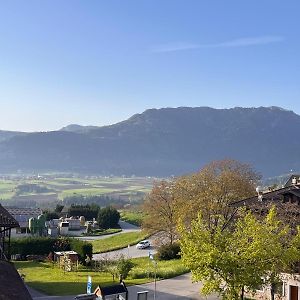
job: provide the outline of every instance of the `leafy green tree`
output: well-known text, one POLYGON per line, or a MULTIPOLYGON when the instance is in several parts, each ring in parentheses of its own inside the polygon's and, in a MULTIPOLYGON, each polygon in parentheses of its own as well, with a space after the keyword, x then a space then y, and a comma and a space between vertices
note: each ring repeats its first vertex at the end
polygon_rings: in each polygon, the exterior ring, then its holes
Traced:
POLYGON ((129 259, 124 258, 124 256, 122 256, 117 262, 117 270, 119 275, 122 279, 126 279, 129 273, 134 266, 134 263, 129 259))
POLYGON ((98 215, 99 209, 100 209, 99 206, 95 205, 91 204, 93 205, 86 204, 88 205, 71 205, 70 209, 69 207, 68 214, 71 216, 84 216, 86 220, 91 220, 94 218, 96 219, 98 215))
POLYGON ((103 229, 114 228, 118 226, 118 224, 120 217, 120 213, 114 208, 110 206, 107 206, 109 207, 102 208, 99 210, 97 219, 99 227, 103 229))
POLYGON ((275 300, 275 289, 276 285, 281 283, 280 273, 284 272, 289 273, 293 273, 293 264, 300 262, 300 237, 299 226, 296 230, 291 228, 290 225, 285 225, 282 221, 278 219, 277 213, 274 207, 272 207, 267 216, 263 221, 264 237, 265 242, 263 246, 264 248, 264 258, 265 268, 267 271, 265 275, 265 282, 270 285, 271 300, 275 300))
POLYGON ((244 217, 239 219, 233 227, 223 225, 228 223, 224 217, 219 217, 219 221, 213 232, 201 214, 188 227, 182 222, 179 228, 181 236, 181 252, 184 264, 191 269, 194 281, 203 281, 202 293, 206 295, 215 292, 219 293, 224 300, 243 298, 245 286, 250 291, 255 289, 262 284, 261 278, 264 277, 266 281, 274 286, 279 279, 280 272, 287 270, 292 263, 299 261, 300 237, 299 232, 291 238, 288 227, 283 225, 276 217, 275 209, 272 209, 266 217, 261 222, 257 219, 249 212, 244 217))
POLYGON ((61 213, 64 207, 64 205, 58 204, 57 204, 54 211, 57 213, 61 213))
POLYGON ((46 221, 49 221, 53 219, 59 219, 59 214, 55 212, 53 212, 45 211, 44 214, 46 218, 46 221))

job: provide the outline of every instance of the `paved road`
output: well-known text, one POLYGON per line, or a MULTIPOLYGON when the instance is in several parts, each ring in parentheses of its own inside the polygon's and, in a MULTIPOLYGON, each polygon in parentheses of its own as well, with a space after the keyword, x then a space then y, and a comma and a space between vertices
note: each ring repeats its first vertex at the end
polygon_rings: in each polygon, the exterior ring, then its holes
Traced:
MULTIPOLYGON (((204 297, 199 295, 199 290, 201 285, 197 283, 192 283, 190 276, 190 274, 186 274, 171 279, 161 280, 156 283, 156 300, 175 300, 179 299, 186 300, 192 299, 197 300, 218 300, 218 297, 214 296, 204 297)), ((144 285, 129 286, 128 288, 129 300, 137 300, 137 292, 144 291, 148 291, 148 299, 151 300, 154 298, 154 283, 153 283, 142 284, 144 285)), ((52 296, 38 295, 32 294, 34 300, 69 300, 74 299, 75 296, 52 296)))
MULTIPOLYGON (((112 251, 105 253, 94 254, 93 256, 93 260, 110 259, 115 259, 121 256, 128 258, 146 257, 149 256, 149 251, 153 254, 157 253, 156 252, 156 248, 153 246, 148 247, 150 248, 142 249, 136 249, 135 245, 128 247, 118 250, 112 251)), ((149 240, 152 246, 154 244, 154 240, 153 238, 149 238, 149 240)))
MULTIPOLYGON (((216 296, 211 296, 207 297, 201 296, 199 292, 201 285, 198 283, 192 283, 190 274, 185 274, 174 278, 158 281, 156 284, 156 300, 171 300, 182 299, 186 300, 190 299, 201 300, 217 300, 220 299, 216 296)), ((137 300, 137 292, 148 291, 148 299, 150 300, 154 299, 154 282, 141 285, 137 285, 128 287, 129 295, 129 300, 137 300)))

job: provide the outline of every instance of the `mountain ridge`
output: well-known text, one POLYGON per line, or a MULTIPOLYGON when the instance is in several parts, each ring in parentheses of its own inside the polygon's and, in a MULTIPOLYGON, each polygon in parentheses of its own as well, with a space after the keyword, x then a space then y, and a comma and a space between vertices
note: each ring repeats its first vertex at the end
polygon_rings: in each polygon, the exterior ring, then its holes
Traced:
POLYGON ((268 176, 284 173, 291 169, 300 170, 300 162, 298 162, 298 153, 300 153, 300 143, 295 139, 300 129, 300 116, 291 111, 276 107, 240 108, 218 109, 207 107, 181 107, 173 108, 149 109, 140 114, 136 114, 125 120, 112 125, 102 126, 84 126, 71 124, 67 130, 33 133, 12 136, 0 141, 0 173, 21 171, 25 172, 60 171, 66 171, 88 173, 124 175, 149 175, 160 176, 179 175, 197 170, 212 160, 228 158, 236 159, 252 164, 255 169, 268 176))

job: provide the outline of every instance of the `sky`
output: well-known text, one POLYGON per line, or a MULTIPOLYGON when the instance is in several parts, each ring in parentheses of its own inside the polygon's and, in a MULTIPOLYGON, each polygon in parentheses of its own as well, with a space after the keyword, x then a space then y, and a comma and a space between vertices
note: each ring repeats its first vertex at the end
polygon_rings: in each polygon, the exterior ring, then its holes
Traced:
POLYGON ((208 106, 218 108, 272 106, 278 106, 300 114, 300 1, 264 0, 116 0, 35 0, 0 0, 0 130, 39 131, 57 130, 69 124, 94 125, 102 126, 119 122, 150 108, 193 106, 208 106))

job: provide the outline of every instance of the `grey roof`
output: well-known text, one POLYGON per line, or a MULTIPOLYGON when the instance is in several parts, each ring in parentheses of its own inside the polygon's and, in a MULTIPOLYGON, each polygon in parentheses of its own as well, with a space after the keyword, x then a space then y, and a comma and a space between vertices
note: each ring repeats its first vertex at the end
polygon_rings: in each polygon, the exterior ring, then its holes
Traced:
POLYGON ((32 298, 29 293, 23 281, 19 275, 13 264, 10 263, 5 261, 0 261, 0 300, 20 299, 25 300, 32 300, 32 298))
POLYGON ((300 202, 300 185, 299 184, 295 185, 286 186, 282 188, 271 191, 265 192, 261 194, 260 198, 256 195, 252 197, 233 202, 229 205, 231 206, 236 207, 247 205, 245 206, 250 205, 261 202, 281 202, 284 200, 284 196, 288 194, 291 194, 296 196, 299 200, 300 202))
POLYGON ((8 227, 10 228, 19 227, 19 225, 18 223, 10 213, 0 204, 0 227, 8 227))
POLYGON ((6 206, 5 208, 11 215, 15 215, 32 216, 38 216, 38 215, 42 214, 42 210, 39 208, 24 208, 12 207, 6 206))
POLYGON ((110 295, 114 295, 123 293, 127 293, 127 289, 125 284, 122 282, 123 283, 113 285, 105 286, 103 287, 99 286, 101 293, 103 296, 110 295))

